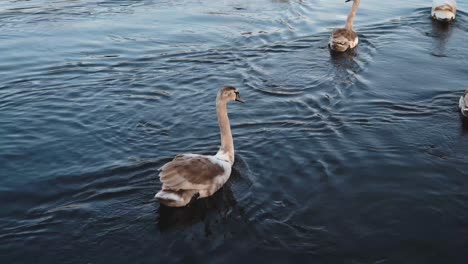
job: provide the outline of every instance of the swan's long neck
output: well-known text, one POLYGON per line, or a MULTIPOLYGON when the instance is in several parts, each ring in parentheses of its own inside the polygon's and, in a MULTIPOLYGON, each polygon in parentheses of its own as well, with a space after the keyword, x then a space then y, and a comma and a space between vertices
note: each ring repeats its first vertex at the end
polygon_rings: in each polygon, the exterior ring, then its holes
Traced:
POLYGON ((358 9, 359 3, 360 5, 360 0, 354 0, 353 3, 352 9, 347 18, 346 26, 344 27, 349 30, 353 30, 354 19, 356 15, 358 9))
POLYGON ((216 156, 223 158, 228 159, 232 166, 234 162, 234 148, 233 139, 231 131, 230 124, 227 111, 227 102, 222 100, 218 96, 216 105, 218 121, 219 122, 221 137, 221 146, 216 156))

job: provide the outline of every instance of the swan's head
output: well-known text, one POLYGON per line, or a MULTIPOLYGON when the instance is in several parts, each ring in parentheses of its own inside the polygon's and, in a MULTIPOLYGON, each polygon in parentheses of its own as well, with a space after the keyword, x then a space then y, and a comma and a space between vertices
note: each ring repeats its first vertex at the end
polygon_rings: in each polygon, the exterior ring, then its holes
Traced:
POLYGON ((222 88, 221 88, 218 94, 218 100, 225 101, 223 102, 237 101, 243 103, 244 103, 244 99, 243 101, 240 97, 239 91, 235 87, 231 86, 226 86, 222 88))

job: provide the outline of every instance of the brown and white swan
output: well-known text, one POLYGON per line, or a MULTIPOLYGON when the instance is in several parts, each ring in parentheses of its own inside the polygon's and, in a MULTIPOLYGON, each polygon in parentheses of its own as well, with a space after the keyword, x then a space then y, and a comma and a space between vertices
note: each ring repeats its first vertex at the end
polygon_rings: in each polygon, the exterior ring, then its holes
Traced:
POLYGON ((234 145, 227 110, 227 104, 232 101, 244 102, 240 97, 238 90, 235 87, 227 86, 220 89, 217 95, 216 102, 216 108, 221 136, 221 145, 219 150, 215 155, 183 154, 178 155, 171 161, 163 166, 160 170, 159 177, 162 184, 162 188, 155 196, 161 204, 171 207, 183 207, 190 203, 191 199, 209 197, 222 187, 229 178, 231 173, 231 169, 234 162, 234 145))
POLYGON ((360 0, 346 0, 345 2, 353 1, 353 5, 351 11, 348 15, 346 24, 344 28, 335 29, 332 33, 329 43, 329 47, 334 51, 343 52, 349 49, 352 49, 358 45, 359 40, 357 35, 353 28, 354 19, 356 15, 360 2, 360 0))

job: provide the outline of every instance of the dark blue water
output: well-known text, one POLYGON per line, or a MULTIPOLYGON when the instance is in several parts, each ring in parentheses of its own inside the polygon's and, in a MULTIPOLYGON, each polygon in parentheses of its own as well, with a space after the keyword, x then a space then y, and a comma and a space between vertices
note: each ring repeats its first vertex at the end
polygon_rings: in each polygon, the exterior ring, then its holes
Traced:
POLYGON ((327 43, 332 28, 343 25, 350 6, 342 1, 257 0, 198 1, 122 0, 2 0, 0 11, 0 263, 17 263, 263 263, 307 262, 315 263, 468 263, 468 122, 458 115, 457 103, 468 82, 468 4, 460 0, 457 21, 449 27, 440 26, 430 20, 430 1, 362 1, 355 24, 361 42, 355 52, 342 55, 329 54, 327 43), (156 170, 176 154, 187 152, 210 154, 218 149, 219 139, 214 100, 218 89, 225 85, 236 85, 247 104, 230 104, 230 114, 236 149, 236 161, 230 181, 212 198, 201 200, 184 209, 161 208, 152 198, 160 186, 156 170))

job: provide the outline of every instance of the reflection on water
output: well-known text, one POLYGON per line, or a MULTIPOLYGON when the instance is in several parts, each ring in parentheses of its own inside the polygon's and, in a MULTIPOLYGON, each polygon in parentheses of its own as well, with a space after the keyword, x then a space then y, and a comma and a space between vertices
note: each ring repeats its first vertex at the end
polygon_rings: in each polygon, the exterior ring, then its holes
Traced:
POLYGON ((354 72, 358 72, 360 69, 359 65, 354 60, 357 55, 357 51, 356 49, 352 49, 345 52, 337 52, 330 49, 330 60, 337 68, 341 68, 346 70, 350 70, 354 72))
POLYGON ((453 25, 445 23, 441 23, 437 21, 433 20, 432 21, 432 36, 437 39, 435 47, 435 51, 433 51, 433 55, 436 56, 443 57, 445 56, 447 43, 450 39, 452 32, 453 25))
POLYGON ((212 233, 209 229, 209 220, 207 220, 209 216, 214 215, 221 217, 221 222, 235 207, 237 203, 228 183, 228 185, 225 186, 218 192, 209 199, 199 199, 192 202, 189 206, 182 208, 173 208, 164 206, 160 206, 158 212, 159 217, 157 221, 159 229, 163 231, 174 229, 178 229, 192 226, 197 223, 203 222, 207 225, 206 229, 207 233, 212 233))
POLYGON ((193 0, 179 1, 146 0, 26 1, 6 0, 0 7, 0 219, 0 263, 131 263, 180 263, 210 261, 224 263, 236 261, 285 263, 309 260, 314 263, 464 263, 467 258, 468 195, 467 124, 455 107, 467 83, 468 34, 466 4, 460 2, 457 21, 448 27, 430 22, 430 4, 420 0, 362 3, 355 25, 361 41, 356 49, 340 54, 330 53, 327 45, 332 29, 343 25, 350 6, 329 1, 230 0, 226 1, 193 0), (161 207, 153 198, 160 185, 156 170, 179 153, 213 154, 219 148, 219 133, 214 102, 218 88, 225 85, 237 86, 248 103, 241 107, 230 106, 229 111, 236 151, 236 162, 229 182, 211 198, 197 200, 185 209, 161 207))
POLYGON ((468 118, 465 117, 461 115, 460 119, 462 131, 462 134, 468 134, 468 118))

